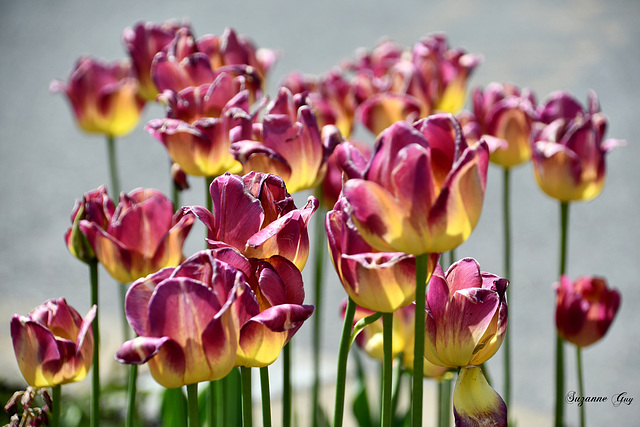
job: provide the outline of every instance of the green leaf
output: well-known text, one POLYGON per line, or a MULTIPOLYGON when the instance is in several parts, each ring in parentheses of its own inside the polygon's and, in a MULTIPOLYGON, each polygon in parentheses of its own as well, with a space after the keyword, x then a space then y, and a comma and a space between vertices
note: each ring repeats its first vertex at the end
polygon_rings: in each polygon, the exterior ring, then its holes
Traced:
POLYGON ((187 427, 187 400, 182 388, 177 388, 173 389, 165 389, 162 397, 160 413, 163 427, 187 427))
POLYGON ((349 346, 351 347, 357 336, 365 327, 378 320, 382 315, 383 313, 377 312, 358 321, 354 327, 352 332, 350 341, 349 346))

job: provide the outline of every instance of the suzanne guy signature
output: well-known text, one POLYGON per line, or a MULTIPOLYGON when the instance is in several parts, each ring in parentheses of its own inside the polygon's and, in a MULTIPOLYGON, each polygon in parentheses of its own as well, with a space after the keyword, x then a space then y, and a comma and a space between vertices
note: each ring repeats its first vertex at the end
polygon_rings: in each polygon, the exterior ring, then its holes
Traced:
POLYGON ((567 404, 571 404, 575 403, 579 406, 581 406, 585 403, 595 403, 610 402, 615 408, 623 404, 627 405, 631 405, 633 398, 629 396, 627 392, 622 392, 614 394, 610 397, 604 396, 580 396, 574 391, 569 391, 565 397, 565 401, 567 404))

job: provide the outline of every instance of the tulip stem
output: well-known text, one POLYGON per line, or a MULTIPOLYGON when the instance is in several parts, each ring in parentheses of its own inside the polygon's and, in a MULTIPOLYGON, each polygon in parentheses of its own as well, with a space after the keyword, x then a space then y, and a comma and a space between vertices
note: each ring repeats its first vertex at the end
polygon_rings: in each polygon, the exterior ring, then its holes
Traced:
POLYGON ((338 364, 337 369, 336 392, 334 415, 334 427, 342 427, 344 409, 345 391, 347 364, 351 340, 351 331, 356 308, 356 304, 349 296, 347 303, 343 324, 342 333, 339 348, 338 364))
MULTIPOLYGON (((504 168, 503 173, 503 215, 504 237, 504 277, 511 280, 511 241, 510 206, 510 168, 504 168)), ((511 367, 510 332, 513 320, 512 319, 505 332, 503 345, 504 359, 504 400, 508 411, 510 407, 511 387, 511 367)), ((506 291, 506 298, 513 313, 513 303, 510 298, 510 293, 511 287, 509 286, 506 291)))
MULTIPOLYGON (((99 407, 100 389, 99 362, 99 317, 100 309, 98 308, 94 319, 92 325, 94 345, 92 369, 91 400, 90 405, 91 423, 91 427, 98 427, 100 423, 100 411, 99 407)), ((89 261, 90 277, 90 291, 91 305, 98 307, 98 261, 89 261)))
POLYGON ((109 167, 111 183, 111 190, 112 198, 117 201, 119 199, 120 189, 120 181, 118 173, 117 160, 115 144, 115 137, 112 135, 107 135, 107 150, 109 167))
POLYGON ((52 427, 60 427, 61 402, 61 385, 57 385, 52 387, 52 393, 51 422, 52 427))
POLYGON ((312 426, 317 427, 319 422, 319 399, 320 379, 321 329, 323 274, 326 235, 324 223, 324 211, 322 203, 322 193, 320 189, 315 193, 319 201, 319 206, 318 210, 315 214, 315 258, 314 283, 314 294, 315 314, 313 322, 313 373, 312 410, 312 426))
POLYGON ((451 403, 451 387, 452 379, 451 375, 447 373, 443 377, 438 383, 438 400, 439 404, 438 411, 438 427, 449 427, 450 423, 451 403))
POLYGON ((292 409, 292 397, 291 374, 291 357, 290 342, 283 347, 283 423, 283 427, 291 427, 292 409))
POLYGON ((269 377, 268 366, 260 367, 260 371, 262 406, 262 413, 263 427, 271 427, 271 409, 270 392, 269 377))
MULTIPOLYGON (((563 340, 557 332, 556 334, 556 365, 555 369, 556 383, 556 396, 555 419, 555 427, 564 427, 564 355, 563 340)), ((566 273, 568 231, 569 215, 569 202, 560 202, 561 217, 560 248, 560 277, 566 273)))
POLYGON ((242 409, 243 427, 252 427, 253 423, 252 418, 252 391, 251 368, 242 366, 241 368, 242 394, 242 409))
POLYGON ((188 427, 199 427, 198 399, 198 392, 197 390, 198 386, 198 383, 197 383, 187 385, 188 409, 188 427))
POLYGON ((390 427, 392 424, 392 415, 391 404, 392 397, 393 347, 392 349, 393 341, 393 313, 382 313, 383 327, 383 378, 382 385, 383 389, 381 415, 381 423, 382 427, 390 427))
POLYGON ((137 383, 137 379, 138 365, 131 363, 129 372, 128 395, 127 416, 125 424, 126 427, 134 427, 135 407, 137 383))
POLYGON ((416 255, 416 290, 415 313, 415 340, 413 370, 412 405, 412 414, 411 423, 412 427, 418 427, 422 425, 423 390, 424 355, 425 323, 425 307, 426 285, 429 254, 416 255))
MULTIPOLYGON (((576 346, 576 362, 577 366, 578 386, 579 397, 584 397, 584 384, 583 380, 582 357, 582 349, 580 346, 576 346)), ((580 411, 580 427, 585 427, 586 423, 585 406, 586 405, 579 405, 580 411)))

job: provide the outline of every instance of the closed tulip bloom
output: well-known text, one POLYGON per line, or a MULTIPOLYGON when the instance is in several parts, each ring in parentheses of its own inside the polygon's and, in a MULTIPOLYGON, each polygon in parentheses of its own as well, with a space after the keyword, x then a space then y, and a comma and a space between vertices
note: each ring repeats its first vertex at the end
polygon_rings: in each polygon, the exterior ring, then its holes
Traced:
POLYGON ((535 177, 542 190, 548 195, 563 202, 576 201, 588 201, 598 196, 603 188, 605 179, 605 155, 615 147, 624 144, 622 140, 604 139, 607 123, 607 117, 601 112, 597 97, 593 91, 589 93, 588 108, 584 109, 572 96, 565 92, 555 92, 538 110, 540 125, 534 135, 533 159, 535 177))
POLYGON ((352 209, 352 219, 364 240, 377 250, 403 252, 416 255, 448 251, 458 246, 468 238, 479 219, 483 204, 489 153, 487 145, 483 140, 470 147, 462 134, 458 121, 451 114, 438 114, 422 119, 412 125, 400 121, 385 130, 377 139, 372 159, 362 179, 350 179, 344 184, 343 192, 352 209))
POLYGON ((278 255, 287 259, 297 266, 300 271, 305 267, 309 252, 308 226, 311 216, 319 206, 316 197, 310 196, 306 205, 302 209, 297 209, 281 178, 275 175, 251 172, 243 177, 227 174, 217 178, 212 183, 210 189, 213 205, 213 213, 199 206, 184 208, 185 212, 192 212, 210 229, 209 240, 211 247, 219 247, 230 246, 248 258, 265 259, 278 255))
POLYGON ((487 361, 497 352, 503 340, 507 325, 507 305, 505 293, 508 285, 508 281, 493 274, 482 272, 475 259, 465 258, 451 265, 445 274, 438 264, 430 280, 426 297, 425 356, 428 360, 435 364, 454 368, 479 365, 487 361))
POLYGON ((292 95, 288 89, 281 87, 275 100, 269 105, 261 122, 255 124, 252 137, 247 139, 244 134, 240 137, 235 137, 232 146, 232 151, 237 160, 242 163, 245 173, 253 171, 276 174, 283 178, 289 192, 293 193, 313 188, 320 184, 326 172, 326 161, 342 138, 337 128, 333 125, 319 126, 316 115, 305 94, 292 95))
POLYGON ((115 137, 121 136, 130 132, 137 124, 145 101, 138 94, 138 82, 132 73, 131 66, 127 61, 119 61, 111 63, 104 63, 89 57, 82 57, 76 63, 67 83, 57 80, 51 82, 50 89, 54 92, 64 92, 67 96, 78 124, 84 131, 92 133, 100 133, 115 137))
POLYGON ((72 225, 67 231, 64 236, 67 247, 70 253, 82 261, 88 263, 96 260, 95 254, 85 235, 81 231, 79 225, 81 220, 85 220, 96 223, 99 228, 106 229, 115 211, 115 205, 108 195, 105 187, 102 186, 97 189, 86 193, 81 201, 77 201, 71 215, 71 221, 72 225))
POLYGON ((91 326, 96 313, 97 307, 93 306, 84 318, 72 307, 68 305, 64 298, 49 300, 35 309, 27 316, 13 315, 10 327, 14 350, 20 370, 28 384, 37 388, 50 387, 80 381, 86 376, 92 364, 93 356, 93 334, 91 326))
POLYGON ((140 84, 140 93, 143 98, 148 101, 155 101, 159 92, 151 77, 151 67, 156 54, 160 52, 173 41, 177 31, 181 28, 187 26, 171 21, 160 23, 141 21, 131 27, 127 27, 122 33, 122 41, 129 54, 132 61, 134 71, 140 84))
POLYGON ((124 343, 116 354, 116 359, 122 363, 133 364, 148 363, 151 375, 161 385, 170 389, 204 381, 211 381, 225 377, 234 366, 238 343, 238 324, 232 312, 232 305, 247 286, 241 273, 226 263, 213 259, 209 265, 209 281, 205 283, 194 277, 177 275, 174 268, 167 268, 134 282, 127 293, 125 303, 125 311, 129 323, 138 336, 124 343))
POLYGON ((489 426, 500 427, 507 426, 507 408, 505 403, 498 393, 490 386, 483 374, 481 367, 475 366, 461 368, 454 388, 453 399, 455 425, 461 427, 489 426))
MULTIPOLYGON (((393 314, 393 322, 392 341, 393 345, 392 352, 394 360, 398 355, 402 354, 402 358, 401 362, 404 369, 410 371, 413 369, 413 364, 415 337, 415 320, 414 322, 415 311, 413 305, 409 305, 397 310, 393 314)), ((363 329, 356 338, 356 343, 372 358, 383 361, 383 327, 382 320, 378 319, 363 329)), ((432 363, 425 359, 424 368, 424 377, 431 378, 439 378, 450 369, 449 368, 432 364, 432 363)), ((354 325, 360 320, 377 312, 357 306, 354 318, 354 325)), ((342 307, 343 317, 346 305, 346 303, 342 307)))
MULTIPOLYGON (((412 303, 415 299, 415 256, 400 252, 380 252, 372 248, 359 234, 351 218, 350 207, 346 199, 341 198, 332 211, 328 212, 325 222, 331 258, 343 286, 348 295, 361 307, 378 312, 391 313, 412 303)), ((430 257, 429 273, 434 270, 438 257, 437 253, 430 257)))
POLYGON ((479 137, 487 141, 491 139, 499 140, 493 144, 497 146, 490 156, 490 161, 503 167, 508 168, 516 166, 530 160, 532 143, 531 138, 534 120, 536 119, 536 103, 533 93, 526 89, 521 91, 517 86, 511 84, 491 83, 483 90, 479 88, 474 89, 472 96, 473 102, 473 114, 477 122, 479 137))
POLYGON ((191 214, 174 213, 172 202, 160 192, 150 189, 137 189, 128 194, 121 193, 120 202, 106 224, 87 219, 80 220, 79 228, 86 237, 99 262, 103 265, 113 278, 123 283, 128 283, 166 267, 178 265, 184 258, 182 251, 183 244, 192 226, 195 217, 191 214))
POLYGON ((166 91, 158 98, 167 105, 168 111, 167 118, 150 120, 145 129, 164 145, 173 162, 177 163, 184 172, 190 175, 211 177, 220 175, 226 172, 236 173, 242 171, 242 166, 230 152, 231 143, 230 132, 234 127, 238 133, 244 129, 244 135, 250 135, 253 118, 249 113, 249 92, 244 89, 244 78, 235 77, 229 73, 221 72, 212 83, 196 87, 189 87, 179 92, 166 91))
POLYGON ((563 275, 560 282, 556 286, 557 293, 556 324, 559 334, 562 338, 580 347, 585 347, 598 341, 605 335, 612 323, 620 307, 621 297, 617 290, 608 288, 605 278, 588 276, 578 278, 574 283, 568 277, 563 275))

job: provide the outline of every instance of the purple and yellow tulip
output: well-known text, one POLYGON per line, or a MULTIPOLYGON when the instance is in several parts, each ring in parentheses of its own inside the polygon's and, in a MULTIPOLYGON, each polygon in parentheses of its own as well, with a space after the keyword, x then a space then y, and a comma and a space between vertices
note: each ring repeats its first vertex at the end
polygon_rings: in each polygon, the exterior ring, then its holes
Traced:
POLYGON ((556 326, 561 338, 580 347, 586 347, 600 340, 606 334, 616 315, 621 303, 621 296, 617 290, 608 288, 606 280, 600 277, 584 276, 573 282, 564 274, 557 285, 556 326))
POLYGON ((301 272, 309 255, 309 241, 307 229, 311 216, 318 206, 316 197, 310 196, 306 205, 302 209, 297 209, 281 178, 275 175, 252 172, 243 177, 227 174, 217 178, 211 183, 210 192, 213 203, 213 213, 199 206, 184 208, 185 212, 193 212, 205 225, 209 230, 209 240, 211 247, 232 247, 247 258, 268 259, 274 256, 282 256, 297 266, 301 272))
POLYGON ((291 193, 313 188, 320 184, 326 172, 326 161, 336 146, 342 139, 339 131, 334 125, 319 126, 316 115, 305 94, 292 95, 290 91, 283 87, 279 91, 275 100, 269 105, 261 122, 254 124, 252 137, 248 139, 244 134, 235 137, 232 146, 232 151, 236 159, 242 163, 245 173, 253 171, 276 174, 282 177, 291 193))
POLYGON ((341 142, 327 160, 327 171, 324 179, 321 185, 322 204, 329 209, 332 209, 337 202, 342 192, 343 182, 347 179, 356 177, 361 178, 372 155, 372 149, 370 145, 360 141, 352 141, 341 142))
POLYGON ((234 366, 238 344, 238 325, 231 306, 241 294, 248 291, 243 275, 225 262, 212 258, 207 266, 208 282, 202 282, 197 275, 179 275, 176 268, 166 268, 133 283, 126 295, 125 310, 129 323, 138 336, 124 343, 116 354, 116 359, 122 363, 133 364, 148 363, 151 375, 161 385, 170 389, 204 381, 216 380, 226 376, 234 366))
POLYGON ((49 300, 35 309, 27 316, 14 315, 11 320, 10 330, 15 354, 21 372, 28 384, 37 388, 52 387, 73 382, 81 381, 87 374, 92 365, 93 357, 93 334, 91 326, 96 313, 97 307, 93 306, 84 318, 72 307, 68 305, 64 298, 49 300))
POLYGON ((134 26, 126 28, 122 33, 121 39, 132 61, 134 71, 140 85, 139 91, 141 96, 147 101, 155 101, 159 92, 152 78, 151 72, 152 66, 155 56, 174 40, 174 39, 179 28, 187 27, 186 23, 181 25, 173 21, 167 21, 162 23, 146 22, 141 21, 136 23, 134 26))
POLYGON ((448 251, 458 246, 468 238, 479 220, 484 197, 489 154, 488 146, 483 140, 470 147, 462 134, 458 121, 451 114, 437 114, 421 120, 411 125, 405 122, 398 122, 385 130, 377 139, 372 159, 362 179, 350 179, 344 184, 343 192, 352 209, 352 219, 364 240, 379 251, 390 252, 403 252, 416 255, 448 251))
POLYGON ((454 368, 480 365, 492 357, 498 350, 504 338, 508 318, 505 294, 508 281, 490 273, 481 272, 478 264, 474 259, 466 258, 455 263, 444 273, 438 264, 428 286, 426 305, 427 314, 425 328, 425 357, 434 364, 454 368))
MULTIPOLYGON (((378 312, 392 313, 401 308, 410 305, 415 299, 415 256, 400 252, 380 252, 372 248, 359 234, 351 218, 351 208, 346 199, 341 198, 332 211, 328 212, 325 223, 331 257, 336 271, 345 290, 354 302, 364 308, 378 312)), ((429 272, 433 271, 440 254, 433 254, 429 260, 429 272)))
POLYGON ((568 93, 560 91, 552 94, 547 101, 539 107, 538 112, 540 123, 534 134, 533 160, 535 177, 542 190, 548 195, 563 202, 576 201, 588 201, 598 196, 603 188, 605 179, 605 155, 616 146, 623 145, 623 141, 611 139, 604 140, 607 123, 607 118, 601 111, 595 92, 589 92, 588 106, 586 110, 568 93))
POLYGON ((473 106, 473 118, 476 136, 465 135, 469 139, 484 139, 491 146, 496 146, 490 156, 490 161, 508 169, 528 161, 531 157, 533 123, 537 117, 535 96, 527 89, 521 90, 513 84, 491 83, 485 89, 475 88, 472 94, 473 106))
POLYGON ((168 118, 150 120, 145 129, 165 146, 171 159, 180 166, 183 171, 190 175, 210 177, 220 175, 226 172, 236 173, 242 171, 242 166, 230 152, 231 143, 230 132, 234 129, 235 134, 250 137, 253 117, 249 112, 249 91, 244 90, 244 77, 234 77, 231 73, 221 72, 211 84, 206 84, 196 87, 189 87, 179 92, 166 91, 157 98, 166 104, 168 109, 168 118))
POLYGON ((490 426, 499 427, 507 426, 507 408, 505 403, 498 393, 491 387, 484 376, 481 367, 475 366, 461 367, 454 389, 453 398, 455 425, 459 427, 490 426))
POLYGON ((95 223, 99 228, 106 229, 115 211, 115 205, 108 195, 105 187, 102 186, 97 189, 86 193, 81 201, 77 201, 71 215, 71 221, 72 225, 67 231, 64 238, 68 249, 70 253, 82 261, 88 263, 96 260, 96 256, 86 237, 81 231, 79 225, 81 220, 86 220, 95 223))
POLYGON ((64 92, 70 102, 76 121, 80 128, 89 133, 101 133, 114 137, 118 137, 129 133, 137 124, 145 102, 139 95, 139 84, 132 71, 130 63, 126 61, 118 61, 111 63, 105 63, 89 57, 82 57, 76 63, 71 73, 67 84, 59 80, 54 80, 49 87, 52 92, 64 92))
POLYGON ((137 189, 128 194, 121 193, 120 202, 106 222, 101 218, 89 218, 80 220, 79 229, 86 237, 96 257, 113 278, 123 283, 128 283, 166 267, 178 265, 184 258, 182 251, 183 244, 193 224, 195 218, 193 214, 174 213, 172 202, 160 192, 150 189, 137 189))

